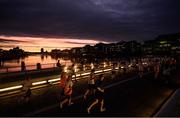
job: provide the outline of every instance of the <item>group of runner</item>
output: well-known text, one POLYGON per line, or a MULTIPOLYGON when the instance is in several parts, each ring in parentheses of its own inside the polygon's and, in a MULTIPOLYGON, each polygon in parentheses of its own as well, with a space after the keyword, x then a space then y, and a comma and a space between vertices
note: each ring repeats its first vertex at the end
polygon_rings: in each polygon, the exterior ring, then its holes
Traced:
MULTIPOLYGON (((104 75, 102 74, 97 77, 94 72, 96 71, 93 69, 92 69, 89 77, 87 83, 88 83, 88 87, 86 91, 83 96, 83 99, 86 100, 90 95, 94 96, 95 99, 94 100, 88 107, 87 105, 87 112, 90 113, 92 108, 97 104, 100 103, 100 110, 101 112, 105 111, 104 104, 104 90, 102 84, 102 83, 104 79, 104 75)), ((77 77, 73 73, 72 75, 71 70, 69 73, 65 72, 62 72, 61 76, 60 85, 61 89, 60 96, 60 108, 62 109, 64 104, 67 103, 69 104, 67 105, 72 105, 73 103, 72 101, 71 103, 71 98, 73 91, 73 85, 72 76, 74 75, 74 79, 75 78, 77 77)), ((77 83, 77 79, 75 79, 75 83, 76 81, 77 83)), ((74 66, 73 64, 72 68, 74 66)))
POLYGON ((176 59, 172 58, 152 58, 154 59, 150 59, 146 60, 146 62, 141 61, 143 60, 139 60, 138 65, 138 72, 139 78, 142 78, 143 77, 143 73, 146 71, 149 72, 153 72, 154 74, 154 78, 155 80, 159 80, 161 78, 167 82, 170 81, 169 75, 170 76, 176 69, 176 59))
MULTIPOLYGON (((160 59, 152 59, 146 60, 144 63, 144 60, 138 60, 138 63, 136 62, 137 65, 139 78, 143 78, 143 75, 145 71, 154 72, 154 79, 157 80, 162 76, 166 80, 164 81, 169 82, 169 75, 175 71, 176 67, 176 60, 173 58, 162 58, 160 59)), ((90 95, 93 96, 94 100, 88 107, 87 105, 87 112, 90 113, 91 113, 92 108, 97 104, 100 103, 100 111, 102 112, 106 110, 104 106, 104 89, 102 85, 104 79, 104 75, 103 74, 99 75, 100 76, 95 75, 95 69, 91 69, 91 71, 90 76, 89 76, 87 81, 88 85, 87 89, 84 94, 83 97, 84 100, 88 100, 87 99, 90 95)), ((72 81, 72 79, 73 77, 76 83, 78 81, 75 73, 75 65, 73 64, 70 69, 69 72, 62 72, 61 75, 60 84, 61 90, 59 94, 60 96, 60 100, 59 107, 62 109, 67 102, 68 105, 72 105, 73 103, 71 99, 71 97, 73 93, 73 87, 74 81, 72 81)), ((23 83, 24 86, 23 87, 24 94, 23 99, 25 99, 28 103, 31 95, 31 90, 30 88, 32 84, 28 76, 26 78, 23 83)), ((117 66, 117 64, 113 64, 112 69, 112 75, 114 75, 116 74, 115 69, 117 66)), ((124 68, 121 68, 125 71, 123 72, 126 73, 128 66, 124 66, 124 68)), ((126 64, 123 65, 127 65, 127 62, 126 64)))

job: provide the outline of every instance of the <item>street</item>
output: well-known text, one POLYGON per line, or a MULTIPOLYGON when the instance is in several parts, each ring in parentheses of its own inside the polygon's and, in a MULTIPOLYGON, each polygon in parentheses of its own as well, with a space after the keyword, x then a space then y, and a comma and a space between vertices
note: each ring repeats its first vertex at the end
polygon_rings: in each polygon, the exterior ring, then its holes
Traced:
MULTIPOLYGON (((162 105, 177 88, 177 87, 162 83, 156 81, 152 79, 152 74, 147 74, 141 79, 137 78, 136 72, 134 72, 124 75, 118 76, 114 79, 107 79, 110 78, 109 74, 106 74, 105 87, 105 101, 106 111, 100 114, 96 107, 90 116, 151 116, 159 110, 162 105)), ((1 112, 2 116, 89 116, 86 111, 87 105, 93 101, 93 97, 89 97, 88 101, 84 101, 82 97, 86 89, 86 79, 83 79, 76 84, 75 83, 75 88, 73 96, 73 100, 74 104, 71 106, 65 107, 62 111, 59 107, 58 99, 58 95, 59 89, 57 85, 53 86, 49 86, 38 89, 32 91, 33 93, 30 103, 24 103, 24 101, 20 100, 21 94, 14 95, 13 97, 7 97, 1 98, 1 112)), ((179 77, 179 74, 171 76, 175 78, 179 77)))

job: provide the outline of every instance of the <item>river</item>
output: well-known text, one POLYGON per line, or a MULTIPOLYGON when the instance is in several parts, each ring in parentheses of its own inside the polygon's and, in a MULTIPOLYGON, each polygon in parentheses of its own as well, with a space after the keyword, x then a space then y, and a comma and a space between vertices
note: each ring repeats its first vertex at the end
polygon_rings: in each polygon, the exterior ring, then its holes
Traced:
POLYGON ((55 59, 53 58, 49 55, 43 55, 37 54, 39 55, 31 55, 24 58, 9 60, 3 62, 2 67, 10 67, 21 66, 21 62, 24 61, 26 65, 36 65, 38 63, 44 64, 57 63, 58 60, 60 60, 60 63, 64 65, 68 65, 67 66, 72 64, 71 60, 67 59, 63 59, 61 58, 55 59))

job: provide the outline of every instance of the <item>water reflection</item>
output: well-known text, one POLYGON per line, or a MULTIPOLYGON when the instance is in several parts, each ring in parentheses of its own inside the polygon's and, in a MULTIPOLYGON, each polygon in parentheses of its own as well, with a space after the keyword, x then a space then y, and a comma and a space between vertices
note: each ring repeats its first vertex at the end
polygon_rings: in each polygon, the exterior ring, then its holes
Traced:
POLYGON ((60 63, 64 65, 68 65, 67 66, 72 64, 72 61, 70 59, 58 58, 53 58, 49 55, 32 55, 24 58, 9 60, 5 61, 0 65, 3 67, 10 67, 17 66, 21 66, 21 62, 24 61, 26 65, 36 65, 37 63, 46 64, 53 63, 57 63, 58 60, 60 60, 60 63))

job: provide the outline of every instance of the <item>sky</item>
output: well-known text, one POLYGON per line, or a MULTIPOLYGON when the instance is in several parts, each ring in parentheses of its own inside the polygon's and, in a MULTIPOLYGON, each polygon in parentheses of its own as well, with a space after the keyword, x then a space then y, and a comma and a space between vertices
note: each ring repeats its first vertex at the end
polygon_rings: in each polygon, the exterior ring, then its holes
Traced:
POLYGON ((79 47, 83 46, 87 44, 93 45, 100 42, 106 43, 134 40, 140 41, 151 40, 159 35, 163 34, 176 33, 180 32, 180 0, 0 0, 0 48, 7 49, 18 46, 22 48, 27 51, 40 51, 40 48, 43 47, 49 51, 55 48, 59 49, 63 49, 75 47, 79 47))

